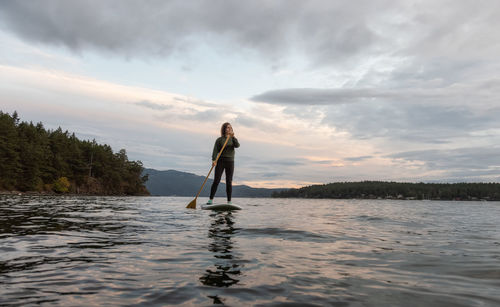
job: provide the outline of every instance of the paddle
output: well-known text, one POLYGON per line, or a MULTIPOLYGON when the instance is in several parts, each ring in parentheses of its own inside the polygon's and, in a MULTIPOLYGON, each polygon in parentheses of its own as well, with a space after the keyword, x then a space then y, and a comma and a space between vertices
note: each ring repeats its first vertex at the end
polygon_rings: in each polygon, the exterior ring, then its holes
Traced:
MULTIPOLYGON (((195 209, 196 209, 196 201, 204 186, 210 174, 214 167, 214 165, 212 162, 212 166, 201 187, 196 196, 194 200, 189 203, 186 208, 195 209)), ((230 137, 227 137, 225 142, 222 148, 218 154, 216 158, 215 162, 217 162, 228 141, 230 137)))

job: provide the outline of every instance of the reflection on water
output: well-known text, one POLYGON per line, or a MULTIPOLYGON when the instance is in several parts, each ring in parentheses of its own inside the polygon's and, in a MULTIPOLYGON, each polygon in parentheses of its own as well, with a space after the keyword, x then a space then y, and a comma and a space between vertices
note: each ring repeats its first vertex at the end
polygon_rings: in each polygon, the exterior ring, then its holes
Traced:
POLYGON ((203 306, 214 304, 237 306, 262 305, 381 306, 500 306, 500 271, 497 266, 500 256, 500 203, 342 200, 239 199, 244 208, 242 212, 212 212, 184 209, 191 199, 155 197, 26 197, 0 196, 0 306, 15 306, 52 304, 66 306, 100 306, 104 301, 107 306, 165 306, 170 305, 203 306))
POLYGON ((114 266, 112 259, 126 250, 126 246, 139 246, 148 242, 138 237, 144 231, 144 227, 135 220, 139 217, 138 209, 127 205, 124 199, 88 197, 79 199, 62 197, 55 198, 45 197, 20 197, 14 198, 5 196, 1 198, 0 207, 0 305, 9 303, 20 304, 39 304, 49 302, 58 302, 62 296, 71 294, 80 295, 96 295, 106 282, 100 271, 103 267, 111 273, 110 267, 114 266), (78 276, 78 272, 87 272, 75 280, 71 277, 78 276))
MULTIPOLYGON (((207 269, 205 274, 199 278, 204 285, 218 287, 229 287, 238 283, 239 281, 238 277, 241 273, 240 266, 237 262, 237 258, 233 250, 234 249, 233 236, 237 231, 238 229, 234 227, 233 216, 231 212, 215 212, 209 215, 212 219, 208 233, 208 237, 211 241, 208 247, 208 250, 213 253, 214 260, 213 267, 207 269)), ((214 296, 214 304, 218 298, 214 296)))
MULTIPOLYGON (((127 225, 127 221, 139 214, 137 211, 128 207, 124 204, 111 201, 107 202, 93 198, 82 199, 75 201, 69 198, 65 199, 59 199, 52 201, 42 198, 38 201, 34 201, 30 198, 23 198, 21 201, 10 199, 5 200, 0 207, 0 219, 3 221, 0 224, 0 233, 2 237, 36 235, 59 233, 63 233, 68 231, 87 232, 104 232, 112 235, 105 238, 113 238, 113 235, 128 233, 135 225, 127 225), (115 214, 121 212, 125 214, 115 214)), ((122 240, 106 242, 109 244, 121 244, 122 240)), ((137 231, 141 229, 133 229, 133 231, 137 231)), ((85 247, 85 245, 75 247, 85 247)))

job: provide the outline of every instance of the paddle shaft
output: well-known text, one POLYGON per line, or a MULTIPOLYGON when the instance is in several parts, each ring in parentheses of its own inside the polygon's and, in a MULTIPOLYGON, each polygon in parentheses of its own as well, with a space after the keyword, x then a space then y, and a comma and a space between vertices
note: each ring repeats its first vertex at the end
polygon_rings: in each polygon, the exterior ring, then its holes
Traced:
MULTIPOLYGON (((215 165, 212 162, 212 166, 201 187, 196 196, 195 199, 196 200, 200 194, 209 176, 215 165)), ((215 162, 217 162, 224 149, 225 148, 227 143, 229 139, 229 137, 227 137, 225 142, 222 148, 218 154, 216 158, 215 162)))

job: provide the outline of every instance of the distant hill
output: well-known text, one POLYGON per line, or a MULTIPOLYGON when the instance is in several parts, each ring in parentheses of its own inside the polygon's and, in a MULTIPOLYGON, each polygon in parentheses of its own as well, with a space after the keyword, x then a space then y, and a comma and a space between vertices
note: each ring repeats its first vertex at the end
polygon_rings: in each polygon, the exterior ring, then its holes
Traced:
MULTIPOLYGON (((194 197, 202 185, 205 178, 204 176, 200 176, 190 173, 173 170, 169 170, 161 171, 153 169, 145 169, 142 175, 148 175, 148 180, 145 184, 151 195, 158 196, 189 196, 194 197)), ((255 188, 245 185, 233 185, 233 197, 270 197, 275 192, 283 191, 285 189, 277 189, 255 188)), ((208 197, 213 180, 213 175, 211 175, 204 187, 199 197, 208 197)), ((226 197, 226 187, 225 183, 221 182, 216 193, 216 197, 226 197)))
POLYGON ((339 182, 320 185, 315 185, 273 193, 272 197, 289 198, 327 198, 340 199, 360 198, 411 199, 444 200, 500 200, 500 183, 412 183, 369 181, 362 182, 339 182))

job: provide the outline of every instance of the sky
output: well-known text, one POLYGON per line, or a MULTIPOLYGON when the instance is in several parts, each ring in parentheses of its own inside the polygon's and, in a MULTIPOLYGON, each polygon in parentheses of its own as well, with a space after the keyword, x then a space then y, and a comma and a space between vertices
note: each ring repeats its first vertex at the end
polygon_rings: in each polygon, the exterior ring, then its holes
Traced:
POLYGON ((140 160, 145 167, 161 170, 173 169, 205 176, 210 169, 212 148, 223 122, 230 122, 241 145, 236 151, 234 184, 246 184, 255 187, 294 187, 331 182, 373 180, 415 182, 500 182, 500 2, 495 0, 425 1, 368 0, 346 1, 235 1, 51 0, 30 1, 0 0, 0 111, 10 113, 17 111, 22 121, 42 122, 47 129, 63 128, 79 137, 111 145, 114 151, 125 148, 130 160, 140 160))

